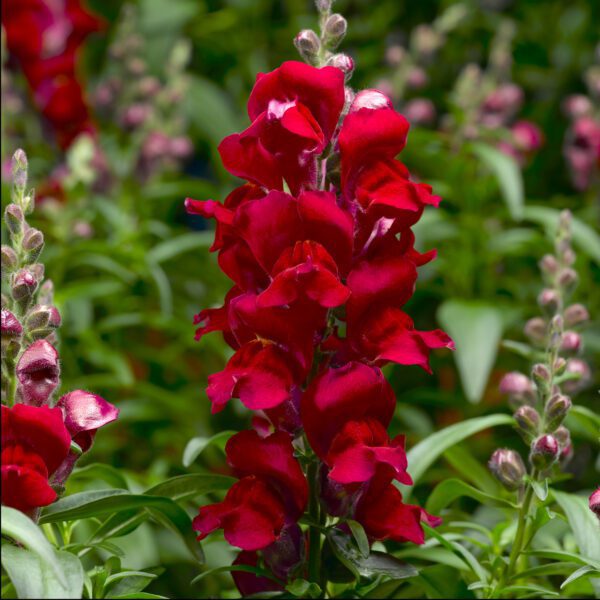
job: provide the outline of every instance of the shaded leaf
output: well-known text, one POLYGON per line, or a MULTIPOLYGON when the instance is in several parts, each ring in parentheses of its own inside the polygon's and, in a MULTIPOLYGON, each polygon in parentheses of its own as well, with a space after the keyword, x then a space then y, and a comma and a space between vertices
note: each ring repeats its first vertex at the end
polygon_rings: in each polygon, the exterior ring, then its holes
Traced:
POLYGON ((427 499, 426 510, 434 514, 438 514, 441 510, 453 502, 457 498, 465 496, 473 498, 486 505, 516 508, 519 506, 500 497, 489 494, 478 489, 458 479, 449 479, 439 483, 427 499))

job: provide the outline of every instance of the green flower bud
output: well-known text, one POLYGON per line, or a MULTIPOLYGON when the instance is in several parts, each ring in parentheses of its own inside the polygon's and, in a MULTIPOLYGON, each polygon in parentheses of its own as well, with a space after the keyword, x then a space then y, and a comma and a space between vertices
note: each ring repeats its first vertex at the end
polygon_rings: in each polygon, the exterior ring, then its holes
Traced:
POLYGON ((554 432, 561 424, 566 416, 572 405, 571 399, 567 396, 560 394, 554 394, 546 404, 544 411, 545 427, 547 432, 554 432))
POLYGON ((493 453, 488 466, 493 475, 499 480, 501 484, 509 490, 513 491, 519 488, 522 484, 526 470, 523 461, 518 453, 509 449, 498 449, 493 453))

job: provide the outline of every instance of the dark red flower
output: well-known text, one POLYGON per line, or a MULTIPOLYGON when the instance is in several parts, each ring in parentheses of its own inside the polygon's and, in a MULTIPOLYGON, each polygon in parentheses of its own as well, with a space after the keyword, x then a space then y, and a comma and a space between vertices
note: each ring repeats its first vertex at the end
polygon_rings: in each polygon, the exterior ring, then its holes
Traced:
MULTIPOLYGON (((252 573, 236 570, 232 570, 231 575, 238 590, 243 597, 247 596, 258 595, 265 592, 283 591, 283 588, 270 578, 256 575, 252 573)), ((241 565, 255 567, 259 566, 259 559, 257 551, 241 551, 233 562, 232 565, 241 565)))
POLYGON ((301 416, 309 443, 319 457, 325 459, 335 436, 348 422, 361 420, 370 417, 378 421, 384 427, 388 426, 395 408, 395 398, 392 388, 378 368, 355 362, 350 362, 337 369, 329 368, 313 380, 307 389, 301 401, 301 416))
POLYGON ((328 452, 326 462, 332 468, 328 477, 342 484, 365 482, 373 478, 378 468, 385 466, 389 469, 395 479, 406 485, 412 485, 412 480, 406 471, 408 463, 404 449, 405 440, 403 435, 390 440, 385 428, 377 421, 373 419, 367 419, 363 421, 351 421, 345 424, 343 428, 335 437, 328 452))
POLYGON ((412 542, 416 544, 423 544, 426 538, 420 521, 424 521, 431 526, 435 527, 441 524, 441 519, 430 515, 418 506, 405 504, 401 493, 390 481, 389 473, 379 471, 359 501, 356 507, 354 518, 362 524, 369 538, 380 540, 390 539, 399 542, 412 542))
POLYGON ((225 167, 233 174, 271 189, 282 190, 284 179, 294 195, 302 189, 312 189, 316 183, 316 156, 322 153, 329 142, 337 124, 344 102, 344 75, 341 70, 333 67, 316 68, 299 62, 291 61, 282 64, 279 68, 268 74, 259 74, 248 103, 248 112, 253 124, 242 133, 230 135, 220 144, 219 149, 225 167))
POLYGON ((63 422, 61 409, 44 406, 39 407, 16 404, 12 409, 2 405, 1 467, 2 473, 2 504, 13 507, 25 512, 29 512, 38 507, 48 505, 56 499, 56 493, 49 484, 48 480, 67 456, 70 447, 71 437, 63 422))
POLYGON ((7 49, 18 61, 27 79, 38 107, 54 128, 61 146, 66 148, 79 133, 94 130, 76 71, 77 51, 89 34, 100 29, 103 23, 83 8, 80 0, 67 0, 63 2, 50 2, 43 0, 6 0, 2 4, 2 20, 6 33, 7 49))
POLYGON ((281 431, 262 439, 255 431, 244 431, 231 437, 226 446, 228 461, 242 479, 232 486, 223 502, 202 507, 194 521, 194 529, 199 532, 198 538, 202 539, 217 528, 222 528, 226 539, 233 545, 249 551, 265 548, 278 539, 286 522, 294 522, 304 512, 308 498, 308 485, 299 465, 293 456, 293 450, 290 437, 281 431))

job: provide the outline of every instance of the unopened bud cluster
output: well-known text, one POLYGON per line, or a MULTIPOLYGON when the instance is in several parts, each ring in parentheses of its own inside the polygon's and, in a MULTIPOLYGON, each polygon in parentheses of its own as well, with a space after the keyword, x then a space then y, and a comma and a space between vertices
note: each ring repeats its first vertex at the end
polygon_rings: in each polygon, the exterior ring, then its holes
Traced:
MULTIPOLYGON (((512 372, 505 375, 500 384, 500 392, 508 396, 509 402, 515 409, 514 417, 517 430, 530 447, 529 461, 536 472, 543 473, 559 462, 564 463, 572 456, 571 435, 563 422, 573 404, 569 395, 575 393, 587 385, 591 379, 590 368, 584 360, 578 357, 583 347, 580 327, 588 321, 590 315, 584 305, 576 303, 569 305, 568 301, 577 281, 577 273, 574 269, 575 254, 571 246, 571 214, 564 210, 560 216, 555 242, 555 253, 544 255, 539 264, 545 285, 538 297, 538 304, 545 315, 532 318, 525 325, 524 332, 534 351, 546 359, 533 365, 530 376, 517 372, 512 372)), ((498 451, 493 455, 497 458, 489 463, 491 470, 508 489, 515 489, 501 473, 497 455, 498 451)))
POLYGON ((349 81, 354 69, 354 62, 349 55, 335 52, 347 33, 347 21, 342 15, 331 12, 332 1, 324 1, 318 0, 315 5, 320 16, 320 35, 311 29, 306 29, 299 32, 294 39, 294 45, 304 61, 313 66, 332 66, 341 70, 349 81))
POLYGON ((27 191, 27 159, 23 150, 18 150, 12 158, 12 202, 6 207, 4 215, 8 244, 1 247, 2 265, 2 287, 5 292, 2 296, 1 325, 2 343, 2 365, 3 369, 2 390, 3 401, 9 393, 21 395, 25 403, 37 404, 41 396, 43 402, 58 384, 58 360, 56 351, 51 344, 54 331, 61 323, 60 311, 52 304, 51 282, 44 282, 44 266, 38 260, 44 245, 44 237, 42 232, 28 224, 26 217, 34 208, 33 191, 27 191), (10 377, 5 376, 16 368, 19 384, 16 390, 10 391, 10 377))

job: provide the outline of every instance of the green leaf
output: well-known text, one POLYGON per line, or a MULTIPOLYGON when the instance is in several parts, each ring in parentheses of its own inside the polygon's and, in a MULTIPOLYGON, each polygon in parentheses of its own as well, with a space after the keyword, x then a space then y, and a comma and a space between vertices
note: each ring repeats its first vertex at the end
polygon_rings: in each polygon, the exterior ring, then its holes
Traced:
POLYGON ((567 414, 566 423, 567 427, 574 430, 575 428, 593 442, 597 442, 600 432, 600 415, 586 407, 578 405, 573 405, 567 414))
MULTIPOLYGON (((104 584, 105 597, 110 598, 126 595, 139 593, 149 585, 152 581, 158 577, 158 573, 139 571, 122 571, 108 576, 104 584)), ((160 572, 164 571, 162 568, 160 572)))
POLYGON ((214 83, 208 79, 197 76, 190 76, 190 82, 186 95, 184 107, 192 124, 201 132, 216 144, 224 137, 239 129, 240 124, 229 95, 214 83))
POLYGON ((318 598, 321 594, 322 591, 319 585, 313 582, 310 582, 304 579, 295 579, 292 583, 286 586, 286 590, 296 597, 318 598))
POLYGON ((63 498, 44 509, 39 522, 44 523, 63 521, 70 521, 135 509, 145 509, 150 511, 153 517, 179 534, 196 560, 203 562, 204 559, 200 544, 196 541, 190 518, 184 510, 170 498, 141 494, 132 494, 124 490, 102 490, 74 494, 63 498))
POLYGON ((183 466, 188 467, 194 462, 207 447, 214 445, 223 450, 227 441, 236 431, 222 431, 208 438, 199 436, 189 440, 184 450, 183 457, 183 466))
POLYGON ((571 583, 582 577, 591 573, 598 575, 600 575, 600 571, 594 569, 588 565, 587 565, 580 568, 575 571, 561 584, 560 589, 562 589, 571 583))
POLYGON ((456 347, 454 356, 461 379, 463 389, 468 400, 473 403, 478 403, 483 395, 490 373, 495 361, 504 326, 504 312, 495 306, 476 301, 458 300, 446 300, 439 308, 437 318, 447 332, 454 340, 456 347))
POLYGON ((237 571, 251 573, 260 577, 265 577, 281 585, 281 581, 275 577, 267 570, 247 565, 229 565, 210 569, 209 569, 201 573, 189 582, 193 585, 196 584, 206 577, 223 572, 232 572, 237 571))
POLYGON ((417 568, 401 561, 392 555, 376 551, 371 553, 365 558, 352 542, 352 538, 338 529, 333 529, 326 535, 335 554, 344 565, 358 577, 385 576, 394 579, 406 579, 418 575, 417 568))
POLYGON ((222 475, 208 474, 188 474, 171 478, 147 490, 145 494, 157 496, 165 496, 174 500, 180 500, 194 497, 201 494, 215 491, 228 490, 237 480, 232 477, 222 475))
POLYGON ((517 163, 514 158, 489 145, 481 143, 476 143, 472 145, 473 153, 495 174, 499 186, 508 209, 513 219, 517 221, 523 219, 524 199, 523 181, 521 171, 517 163))
POLYGON ((365 531, 362 525, 356 521, 348 518, 347 523, 357 544, 357 546, 363 558, 367 558, 370 553, 370 545, 365 531))
POLYGON ((2 564, 15 588, 19 598, 35 598, 44 599, 59 598, 72 599, 81 598, 83 589, 84 573, 80 560, 74 555, 68 552, 60 551, 54 553, 65 579, 65 584, 60 582, 53 568, 37 554, 31 551, 16 547, 10 544, 3 544, 1 551, 2 564))
POLYGON ((557 550, 532 550, 530 551, 526 551, 525 554, 537 557, 544 558, 555 561, 569 561, 584 565, 589 565, 596 569, 600 570, 600 561, 577 554, 565 551, 557 550))
POLYGON ((212 239, 214 235, 212 231, 198 232, 188 233, 171 238, 156 245, 149 251, 147 257, 149 262, 158 264, 165 261, 170 260, 180 255, 195 249, 207 249, 212 243, 212 239))
POLYGON ((500 497, 488 494, 458 479, 449 479, 441 482, 436 487, 430 495, 427 501, 426 510, 433 514, 437 514, 444 508, 452 503, 455 499, 465 496, 473 498, 486 505, 503 507, 518 508, 518 506, 500 497))
POLYGON ((39 558, 40 562, 48 566, 60 584, 67 588, 68 582, 62 566, 52 546, 39 528, 31 519, 21 512, 11 507, 1 506, 1 529, 2 535, 9 537, 27 548, 39 558))
POLYGON ((412 479, 416 485, 427 469, 449 448, 469 437, 485 429, 501 425, 508 425, 513 424, 513 417, 503 414, 495 414, 471 419, 457 423, 430 435, 412 448, 407 454, 408 462, 412 479))
POLYGON ((127 489, 128 485, 120 470, 106 464, 100 463, 94 463, 75 469, 70 476, 71 479, 99 479, 104 481, 113 487, 118 488, 127 489))
POLYGON ((548 479, 546 478, 542 481, 530 480, 530 484, 532 487, 535 494, 540 501, 544 502, 548 495, 548 479))
MULTIPOLYGON (((600 235, 590 226, 573 216, 572 223, 572 234, 574 243, 584 252, 598 263, 600 263, 600 235)), ((543 226, 550 237, 554 238, 556 230, 558 226, 560 211, 555 209, 544 206, 527 206, 524 211, 524 218, 530 220, 543 226)))
POLYGON ((564 512, 570 525, 582 555, 595 561, 600 561, 600 535, 592 535, 591 532, 597 532, 598 528, 598 522, 596 517, 589 508, 588 498, 586 498, 562 492, 553 491, 553 496, 564 512))
POLYGON ((484 492, 493 496, 497 496, 501 488, 499 484, 491 474, 487 467, 481 464, 476 456, 467 448, 465 444, 453 446, 444 452, 444 457, 450 464, 465 479, 475 485, 484 492))

